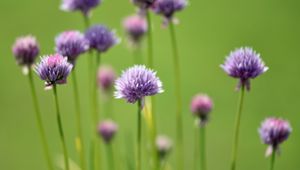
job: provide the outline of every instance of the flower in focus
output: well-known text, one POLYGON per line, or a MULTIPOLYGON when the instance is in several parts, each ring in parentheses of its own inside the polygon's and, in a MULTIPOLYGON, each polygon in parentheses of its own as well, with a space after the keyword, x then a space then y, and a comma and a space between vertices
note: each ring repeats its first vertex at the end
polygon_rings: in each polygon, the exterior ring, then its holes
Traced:
POLYGON ((115 72, 111 66, 102 66, 99 68, 98 75, 98 84, 102 89, 102 90, 107 92, 111 90, 114 84, 116 77, 116 76, 115 72))
POLYGON ((144 17, 143 17, 139 15, 128 16, 123 22, 123 25, 127 34, 129 38, 133 44, 139 44, 142 38, 145 34, 147 31, 148 27, 147 22, 144 17))
POLYGON ((64 56, 68 57, 68 61, 73 64, 75 64, 75 62, 78 56, 88 50, 89 47, 88 42, 82 34, 78 31, 66 31, 57 36, 55 40, 56 46, 56 52, 64 56))
POLYGON ((275 118, 271 117, 273 118, 268 118, 263 122, 262 123, 260 128, 259 131, 260 136, 263 143, 269 145, 266 154, 268 157, 271 153, 275 151, 279 151, 279 145, 285 141, 286 140, 287 140, 292 130, 291 126, 290 126, 289 122, 279 118, 275 118))
POLYGON ((85 38, 88 40, 90 48, 97 50, 99 52, 105 52, 110 48, 119 42, 119 40, 116 36, 114 32, 110 30, 105 26, 101 25, 94 25, 87 30, 85 34, 85 38))
POLYGON ((61 9, 65 11, 75 11, 79 10, 80 11, 85 15, 87 16, 92 8, 94 8, 99 5, 100 1, 101 0, 62 0, 61 9))
POLYGON ((167 136, 159 135, 156 140, 156 145, 158 152, 158 153, 160 160, 163 160, 170 152, 172 148, 172 143, 171 141, 167 136))
POLYGON ((34 37, 30 35, 26 36, 17 38, 12 48, 12 51, 15 58, 17 62, 20 66, 24 66, 25 69, 26 67, 25 73, 29 72, 28 71, 28 68, 32 66, 33 65, 35 60, 39 53, 39 45, 35 37, 34 37))
POLYGON ((46 82, 46 89, 49 88, 50 88, 54 85, 59 84, 65 84, 68 76, 72 69, 73 65, 69 63, 68 64, 67 58, 59 54, 54 54, 56 55, 51 55, 43 57, 40 63, 36 66, 35 70, 39 77, 46 82))
POLYGON ((116 80, 115 85, 116 90, 115 95, 116 98, 123 98, 127 100, 127 102, 131 103, 135 103, 136 101, 141 100, 146 96, 151 96, 163 92, 161 80, 156 76, 156 72, 152 70, 148 69, 143 65, 136 65, 132 67, 131 67, 123 72, 121 76, 121 77, 116 80))
POLYGON ((211 112, 213 105, 213 103, 210 97, 206 95, 201 94, 197 94, 199 95, 194 96, 191 103, 190 108, 191 112, 200 119, 200 126, 203 127, 207 122, 209 118, 209 113, 211 112))
POLYGON ((268 69, 260 57, 260 54, 256 53, 252 48, 246 47, 242 47, 230 53, 225 62, 221 67, 229 76, 239 79, 239 83, 237 87, 238 90, 241 87, 246 87, 248 91, 249 89, 250 91, 250 79, 253 79, 267 71, 268 69))
POLYGON ((103 121, 99 124, 98 128, 98 132, 99 134, 103 139, 105 143, 110 143, 118 129, 118 127, 115 122, 114 122, 110 120, 106 120, 104 121, 103 121))

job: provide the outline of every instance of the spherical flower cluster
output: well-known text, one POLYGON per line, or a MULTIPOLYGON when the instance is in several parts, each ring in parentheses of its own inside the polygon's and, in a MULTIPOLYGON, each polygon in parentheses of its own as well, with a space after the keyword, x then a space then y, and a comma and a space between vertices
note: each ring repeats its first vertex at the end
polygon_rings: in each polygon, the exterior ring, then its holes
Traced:
POLYGON ((168 154, 171 151, 172 147, 172 143, 170 139, 167 136, 161 135, 157 137, 156 141, 156 145, 158 153, 158 155, 160 159, 164 159, 168 154))
POLYGON ((253 79, 262 74, 268 70, 268 67, 266 67, 259 54, 255 52, 252 48, 246 47, 244 48, 242 47, 230 53, 230 54, 227 58, 224 64, 222 65, 221 66, 226 73, 230 76, 236 78, 240 80, 238 85, 237 88, 243 87, 245 86, 249 91, 250 89, 250 79, 253 79))
POLYGON ((101 122, 98 127, 98 132, 99 134, 103 139, 105 143, 110 143, 118 129, 118 126, 115 124, 116 123, 110 120, 106 120, 102 122, 101 122))
POLYGON ((61 54, 56 54, 54 55, 47 56, 43 58, 42 58, 41 62, 36 66, 36 72, 39 76, 40 78, 46 82, 46 88, 48 87, 52 87, 53 85, 60 84, 65 84, 68 76, 72 69, 73 65, 67 62, 67 58, 60 55, 61 54))
POLYGON ((135 65, 122 73, 121 77, 116 80, 115 86, 116 90, 115 95, 116 98, 123 98, 127 100, 127 102, 131 103, 135 103, 136 101, 141 100, 146 96, 151 96, 163 92, 161 80, 156 76, 156 72, 146 68, 144 65, 135 65))
POLYGON ((261 138, 264 143, 270 146, 268 150, 267 151, 267 155, 269 155, 274 151, 278 150, 279 149, 279 145, 286 140, 287 140, 292 130, 291 126, 290 126, 289 122, 279 118, 268 118, 263 122, 262 122, 259 132, 261 138))
POLYGON ((111 66, 101 66, 98 72, 98 85, 101 87, 103 91, 107 92, 111 90, 114 84, 115 78, 116 80, 116 76, 115 72, 111 66))
POLYGON ((147 31, 148 27, 147 22, 144 17, 143 17, 139 15, 133 15, 128 17, 124 20, 123 25, 127 34, 128 34, 129 38, 132 42, 132 43, 137 44, 141 41, 142 37, 144 36, 147 31))
POLYGON ((37 42, 35 37, 28 35, 30 36, 19 37, 15 42, 12 48, 12 51, 14 55, 16 60, 19 65, 28 67, 34 64, 34 62, 39 53, 39 47, 38 42, 37 42))
POLYGON ((95 25, 91 27, 86 31, 85 36, 89 43, 90 48, 97 50, 99 52, 105 52, 110 48, 119 42, 119 40, 116 36, 114 32, 110 30, 105 26, 101 25, 95 25))
POLYGON ((209 118, 209 113, 211 112, 213 105, 213 103, 209 96, 201 94, 197 94, 199 95, 194 96, 191 103, 190 108, 191 112, 200 119, 200 126, 204 126, 207 122, 209 118))
POLYGON ((100 0, 62 0, 61 9, 65 11, 75 11, 79 10, 80 11, 85 15, 87 16, 92 8, 95 8, 100 2, 100 0))
POLYGON ((64 56, 68 57, 68 61, 74 64, 78 56, 88 50, 89 47, 88 42, 82 34, 78 31, 66 31, 57 36, 55 40, 56 44, 56 52, 64 56))

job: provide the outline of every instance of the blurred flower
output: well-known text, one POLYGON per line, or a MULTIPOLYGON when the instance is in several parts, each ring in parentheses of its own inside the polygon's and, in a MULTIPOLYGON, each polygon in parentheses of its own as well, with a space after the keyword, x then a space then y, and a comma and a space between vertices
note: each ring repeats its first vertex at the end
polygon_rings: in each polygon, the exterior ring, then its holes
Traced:
POLYGON ((115 95, 116 98, 123 98, 127 100, 127 102, 131 103, 135 103, 136 101, 141 100, 146 96, 151 96, 163 92, 161 80, 156 76, 156 72, 152 70, 148 69, 143 65, 136 65, 132 67, 131 67, 122 73, 121 77, 116 80, 115 86, 116 90, 115 95))
POLYGON ((57 36, 55 40, 56 46, 56 52, 64 56, 68 57, 68 61, 73 64, 74 64, 78 56, 88 50, 89 47, 88 42, 82 34, 78 31, 65 31, 57 36))
POLYGON ((133 4, 134 4, 140 8, 141 9, 147 9, 153 5, 153 3, 157 0, 132 0, 133 4))
POLYGON ((110 143, 118 129, 118 128, 115 122, 114 122, 110 120, 106 120, 104 121, 103 121, 99 124, 98 129, 99 134, 103 139, 105 143, 110 143))
POLYGON ((119 42, 119 40, 116 36, 114 32, 110 30, 105 26, 101 25, 94 25, 87 30, 85 34, 86 39, 89 41, 90 48, 92 48, 98 51, 99 52, 105 52, 110 48, 119 42))
POLYGON ((230 76, 236 78, 240 80, 238 85, 237 88, 238 89, 242 86, 247 88, 247 90, 250 90, 250 79, 253 79, 258 76, 262 74, 268 70, 268 66, 267 68, 264 63, 260 57, 260 54, 256 53, 252 48, 246 47, 242 47, 230 53, 230 54, 227 58, 224 64, 222 65, 221 66, 226 73, 230 76))
POLYGON ((98 75, 98 84, 102 89, 102 90, 106 91, 106 92, 111 90, 113 86, 114 82, 116 78, 116 76, 115 72, 111 66, 102 66, 99 68, 98 75))
POLYGON ((36 38, 30 35, 27 36, 19 37, 15 42, 12 48, 12 51, 15 58, 17 62, 20 66, 24 66, 26 69, 24 73, 27 73, 28 71, 28 67, 29 67, 33 65, 36 58, 39 53, 39 46, 37 40, 36 42, 36 38))
POLYGON ((46 89, 51 87, 56 84, 65 84, 68 76, 72 69, 73 65, 67 62, 67 58, 62 56, 59 54, 54 54, 56 55, 51 55, 43 57, 41 61, 36 67, 36 72, 40 77, 40 78, 46 82, 46 89))
POLYGON ((200 119, 200 126, 204 126, 207 122, 209 118, 209 113, 211 112, 213 105, 213 103, 209 96, 201 94, 197 94, 199 95, 194 96, 191 103, 190 108, 191 112, 200 119))
POLYGON ((95 8, 100 2, 100 0, 62 0, 61 9, 65 11, 75 11, 79 10, 80 11, 85 15, 87 16, 92 8, 95 8))
POLYGON ((127 34, 128 34, 129 38, 133 44, 138 44, 147 31, 148 27, 147 22, 144 17, 143 17, 139 15, 134 15, 126 18, 125 19, 123 22, 123 25, 127 34))
POLYGON ((160 160, 163 160, 170 152, 172 148, 172 143, 170 139, 166 136, 162 135, 159 135, 156 140, 156 145, 158 152, 160 160))
POLYGON ((166 25, 171 21, 172 21, 174 15, 177 11, 181 11, 183 9, 187 6, 187 1, 185 0, 156 0, 152 8, 154 12, 161 15, 165 17, 164 25, 166 25))
POLYGON ((290 126, 289 122, 279 118, 275 118, 271 117, 272 118, 267 118, 264 122, 263 121, 259 130, 259 133, 262 140, 265 144, 269 145, 269 147, 267 150, 266 155, 268 156, 273 153, 271 152, 278 151, 279 151, 279 145, 286 140, 287 140, 292 130, 291 126, 290 126))

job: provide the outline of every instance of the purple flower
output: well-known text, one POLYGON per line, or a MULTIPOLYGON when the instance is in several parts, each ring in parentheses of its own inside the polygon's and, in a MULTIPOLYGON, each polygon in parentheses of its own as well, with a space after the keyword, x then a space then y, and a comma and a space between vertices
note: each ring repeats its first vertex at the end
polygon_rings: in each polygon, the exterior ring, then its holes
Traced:
POLYGON ((146 9, 150 8, 154 3, 156 0, 132 0, 133 4, 134 4, 139 7, 139 8, 143 10, 146 9))
POLYGON ((172 20, 175 13, 175 12, 180 11, 186 7, 187 3, 187 1, 185 0, 156 0, 152 8, 154 12, 161 15, 165 17, 166 20, 165 23, 166 24, 172 20))
POLYGON ((250 79, 253 79, 258 76, 262 74, 268 70, 268 66, 267 68, 264 63, 260 57, 260 54, 256 53, 252 48, 246 47, 242 47, 230 53, 230 54, 227 58, 224 64, 222 65, 221 66, 226 73, 230 76, 236 78, 240 80, 238 85, 237 88, 238 89, 242 86, 246 86, 247 90, 250 90, 250 79))
POLYGON ((161 160, 165 158, 171 150, 172 148, 172 143, 170 139, 166 136, 162 135, 159 135, 156 139, 156 145, 158 152, 159 157, 161 160))
POLYGON ((143 65, 136 65, 132 67, 131 67, 122 73, 121 77, 116 80, 115 86, 116 90, 115 95, 116 98, 123 98, 127 100, 127 102, 131 103, 135 103, 136 101, 141 100, 146 96, 151 96, 163 92, 161 80, 156 76, 156 72, 152 70, 148 69, 143 65))
POLYGON ((140 42, 142 38, 145 34, 147 31, 148 27, 147 22, 144 17, 137 15, 133 15, 128 17, 124 20, 123 25, 127 34, 128 34, 129 38, 132 42, 136 44, 140 42))
POLYGON ((30 35, 22 37, 20 37, 16 40, 12 48, 12 51, 18 64, 22 66, 30 67, 34 62, 36 58, 39 53, 39 46, 37 40, 36 42, 36 38, 30 35))
POLYGON ((269 147, 267 150, 266 155, 268 156, 274 151, 279 151, 279 145, 286 140, 287 140, 292 130, 291 126, 290 126, 289 122, 279 118, 275 118, 271 117, 272 118, 267 118, 264 122, 263 121, 259 130, 259 133, 262 140, 265 144, 269 145, 269 147))
POLYGON ((56 52, 64 56, 68 57, 68 61, 74 64, 78 56, 88 50, 89 47, 88 42, 82 34, 78 31, 66 31, 57 36, 55 40, 56 44, 56 52))
POLYGON ((102 89, 102 90, 106 91, 106 92, 111 90, 113 86, 114 82, 116 78, 116 76, 115 72, 112 67, 108 66, 101 66, 98 72, 98 84, 102 89))
POLYGON ((200 125, 203 126, 206 124, 209 118, 209 113, 211 112, 213 105, 213 103, 209 96, 201 94, 197 94, 199 95, 194 96, 191 103, 190 108, 191 112, 200 119, 200 125))
POLYGON ((72 69, 73 65, 67 62, 67 58, 62 56, 59 54, 54 54, 56 55, 51 55, 43 57, 40 63, 37 65, 35 70, 36 72, 40 77, 40 78, 46 82, 46 88, 50 88, 54 85, 59 84, 65 84, 68 76, 72 69))
POLYGON ((117 131, 118 127, 117 126, 113 121, 109 120, 104 120, 106 121, 103 121, 99 124, 98 129, 99 134, 103 139, 105 143, 110 143, 114 136, 117 131))
POLYGON ((65 11, 75 11, 80 10, 83 14, 87 16, 92 8, 94 8, 101 2, 98 0, 62 0, 61 9, 65 11))
POLYGON ((105 26, 101 25, 94 25, 87 30, 85 34, 86 39, 89 41, 90 48, 92 48, 100 52, 105 52, 110 48, 119 42, 119 40, 116 36, 114 32, 110 30, 105 26))

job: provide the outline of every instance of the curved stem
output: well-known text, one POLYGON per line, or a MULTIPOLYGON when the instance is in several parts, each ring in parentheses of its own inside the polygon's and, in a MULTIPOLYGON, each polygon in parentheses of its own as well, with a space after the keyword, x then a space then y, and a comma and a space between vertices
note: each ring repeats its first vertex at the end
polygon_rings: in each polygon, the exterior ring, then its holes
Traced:
POLYGON ((200 162, 201 166, 201 170, 206 170, 206 138, 205 131, 205 127, 200 127, 200 143, 201 149, 200 151, 201 155, 200 162))
POLYGON ((184 161, 183 142, 183 134, 182 115, 181 116, 182 105, 181 88, 180 71, 179 56, 177 43, 176 36, 175 32, 174 25, 171 21, 169 26, 170 30, 171 42, 173 54, 173 61, 175 77, 175 86, 176 106, 176 119, 177 125, 176 130, 177 134, 176 135, 176 139, 178 147, 177 158, 177 164, 178 170, 183 170, 184 168, 184 161))
POLYGON ((241 90, 238 105, 236 116, 235 128, 234 139, 233 145, 232 156, 231 170, 235 170, 236 168, 236 164, 237 154, 239 137, 240 125, 241 118, 243 106, 244 100, 245 87, 243 86, 242 85, 241 90))
POLYGON ((138 108, 137 115, 138 113, 137 118, 137 157, 136 170, 141 170, 141 134, 142 128, 141 124, 142 118, 141 112, 142 108, 142 101, 140 100, 138 100, 138 108))
POLYGON ((72 73, 73 88, 74 98, 75 106, 76 118, 76 122, 78 137, 76 140, 77 150, 79 154, 81 163, 81 166, 82 170, 85 170, 86 168, 85 156, 84 155, 85 151, 83 141, 83 136, 81 124, 81 112, 79 96, 77 81, 76 76, 76 70, 74 69, 72 73))
POLYGON ((52 163, 51 157, 49 151, 49 149, 47 141, 43 124, 41 116, 41 114, 37 97, 35 89, 35 87, 32 75, 32 71, 29 67, 29 73, 28 75, 31 92, 33 103, 33 104, 35 110, 35 114, 36 120, 40 135, 41 141, 42 143, 45 156, 48 166, 49 170, 54 170, 52 163))
POLYGON ((274 170, 275 159, 276 155, 276 151, 274 150, 273 150, 271 158, 270 166, 270 170, 274 170))
POLYGON ((64 156, 64 158, 65 170, 69 170, 69 166, 68 155, 67 148, 65 140, 63 128, 61 118, 59 106, 59 103, 57 93, 57 89, 56 85, 53 85, 53 92, 55 101, 57 121, 59 130, 60 138, 63 150, 64 156))

